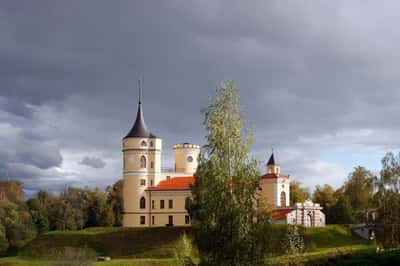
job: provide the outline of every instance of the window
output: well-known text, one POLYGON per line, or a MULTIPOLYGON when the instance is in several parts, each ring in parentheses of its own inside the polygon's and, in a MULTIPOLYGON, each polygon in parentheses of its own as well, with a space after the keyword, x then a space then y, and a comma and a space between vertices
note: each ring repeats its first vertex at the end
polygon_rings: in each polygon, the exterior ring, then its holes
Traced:
POLYGON ((156 217, 152 216, 152 225, 156 224, 155 223, 155 218, 156 217))
POLYGON ((166 180, 170 180, 170 176, 166 176, 166 180))
POLYGON ((190 224, 190 219, 189 215, 185 215, 185 224, 190 224))
POLYGON ((185 207, 187 210, 190 206, 190 204, 191 202, 189 197, 186 197, 185 202, 185 207))
POLYGON ((155 202, 156 201, 152 200, 152 209, 155 209, 155 202))
POLYGON ((164 200, 160 200, 160 209, 164 209, 164 200))
POLYGON ((140 167, 142 168, 146 168, 146 157, 145 156, 141 156, 140 161, 140 167))
POLYGON ((279 205, 283 206, 286 206, 286 193, 282 191, 280 195, 280 202, 281 204, 279 205))
POLYGON ((144 197, 141 197, 140 202, 140 209, 145 209, 146 207, 146 201, 144 197))
POLYGON ((173 216, 171 215, 169 216, 168 217, 168 225, 173 225, 173 216))
POLYGON ((143 147, 147 147, 147 142, 143 140, 141 143, 142 148, 143 147))
POLYGON ((155 162, 151 161, 151 166, 152 170, 154 167, 154 163, 155 162))
POLYGON ((151 186, 153 186, 153 180, 151 180, 151 186))
POLYGON ((173 207, 173 201, 171 198, 168 202, 168 206, 171 210, 173 207))
POLYGON ((188 155, 187 160, 189 163, 193 162, 193 157, 192 156, 189 156, 188 155))
POLYGON ((140 216, 140 224, 143 225, 145 224, 145 216, 140 216))
POLYGON ((153 141, 150 141, 150 147, 153 147, 153 141))
POLYGON ((146 186, 146 180, 144 179, 140 179, 140 185, 142 186, 146 186))

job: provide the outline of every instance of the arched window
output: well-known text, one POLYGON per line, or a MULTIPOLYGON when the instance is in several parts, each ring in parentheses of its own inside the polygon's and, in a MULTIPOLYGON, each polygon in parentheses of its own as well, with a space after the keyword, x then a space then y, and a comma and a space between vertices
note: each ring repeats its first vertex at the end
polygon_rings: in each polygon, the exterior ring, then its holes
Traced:
POLYGON ((140 167, 142 168, 146 168, 146 157, 145 156, 141 156, 140 161, 140 167))
POLYGON ((142 148, 143 147, 147 147, 147 142, 143 140, 141 143, 142 148))
POLYGON ((281 206, 285 207, 286 205, 286 194, 285 192, 281 192, 280 196, 280 200, 281 206))
POLYGON ((140 202, 140 209, 145 209, 146 207, 146 201, 144 197, 141 197, 140 202))

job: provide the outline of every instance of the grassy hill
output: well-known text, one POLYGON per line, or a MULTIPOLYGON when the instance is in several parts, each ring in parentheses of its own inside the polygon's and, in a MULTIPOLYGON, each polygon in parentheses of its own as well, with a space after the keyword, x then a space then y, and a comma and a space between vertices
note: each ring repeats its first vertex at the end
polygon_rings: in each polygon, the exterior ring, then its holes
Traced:
MULTIPOLYGON (((174 258, 177 244, 183 233, 191 234, 191 229, 186 227, 174 227, 168 228, 164 227, 144 228, 114 228, 90 228, 78 231, 54 231, 41 235, 20 250, 17 257, 0 259, 0 265, 45 265, 43 259, 49 259, 66 251, 82 253, 93 257, 100 256, 110 256, 114 261, 106 263, 98 263, 101 265, 175 265, 174 258), (28 259, 31 264, 26 264, 28 259)), ((338 252, 338 250, 354 250, 367 249, 373 247, 372 243, 353 236, 345 226, 332 225, 321 228, 303 228, 299 231, 304 237, 306 249, 309 255, 317 256, 326 253, 338 252)), ((278 256, 282 251, 282 239, 285 234, 285 225, 274 225, 273 229, 274 233, 270 243, 270 255, 276 257, 275 262, 281 262, 285 260, 278 256)))

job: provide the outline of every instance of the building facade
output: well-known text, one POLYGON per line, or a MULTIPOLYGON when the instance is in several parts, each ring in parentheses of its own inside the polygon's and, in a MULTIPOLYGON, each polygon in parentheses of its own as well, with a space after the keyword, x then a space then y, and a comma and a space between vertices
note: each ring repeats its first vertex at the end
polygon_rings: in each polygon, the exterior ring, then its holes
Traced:
MULTIPOLYGON (((123 220, 123 225, 127 227, 172 226, 190 226, 190 218, 185 207, 188 199, 191 195, 190 185, 194 183, 193 175, 197 168, 200 149, 199 145, 184 143, 174 145, 174 154, 175 162, 174 171, 168 172, 161 172, 162 156, 162 139, 156 136, 149 131, 144 121, 141 99, 139 99, 136 119, 132 128, 122 141, 123 161, 123 203, 124 207, 123 220)), ((272 217, 276 222, 283 223, 303 224, 307 226, 323 226, 325 222, 324 216, 319 205, 310 205, 306 203, 290 207, 290 176, 280 174, 280 167, 275 161, 273 152, 266 165, 266 173, 260 177, 260 189, 259 198, 265 198, 272 210, 272 217), (313 220, 308 223, 307 216, 312 210, 313 220), (302 209, 306 214, 299 215, 302 209), (318 224, 315 219, 321 219, 318 224), (298 217, 306 217, 306 220, 298 217)))

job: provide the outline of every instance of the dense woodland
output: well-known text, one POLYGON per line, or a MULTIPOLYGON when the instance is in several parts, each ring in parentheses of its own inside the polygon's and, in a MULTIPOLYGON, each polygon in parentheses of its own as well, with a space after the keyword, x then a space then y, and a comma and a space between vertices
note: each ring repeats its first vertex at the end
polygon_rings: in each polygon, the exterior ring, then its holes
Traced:
POLYGON ((79 188, 69 187, 59 194, 55 195, 45 191, 40 191, 32 198, 24 201, 22 184, 18 181, 0 181, 1 192, 0 207, 0 252, 22 246, 28 241, 32 239, 38 234, 44 233, 50 230, 76 230, 88 227, 99 226, 120 226, 122 222, 122 181, 117 182, 103 191, 99 189, 79 188))

